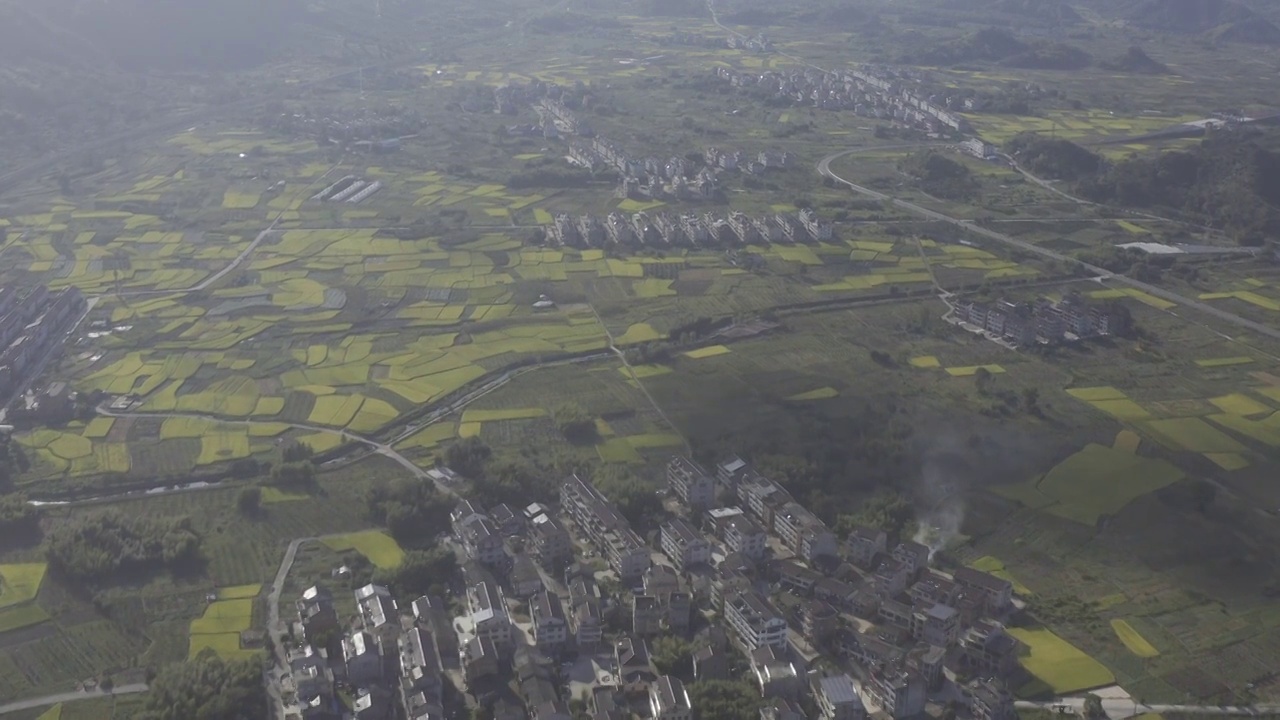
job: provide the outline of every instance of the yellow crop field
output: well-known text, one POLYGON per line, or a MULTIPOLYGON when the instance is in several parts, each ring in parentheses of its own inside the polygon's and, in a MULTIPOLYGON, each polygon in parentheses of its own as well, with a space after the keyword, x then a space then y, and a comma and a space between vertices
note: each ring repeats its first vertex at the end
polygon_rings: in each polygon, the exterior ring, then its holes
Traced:
POLYGON ((601 461, 612 463, 642 463, 643 459, 626 438, 611 438, 595 446, 601 461))
POLYGON ((1142 658, 1156 657, 1161 653, 1153 646, 1135 629, 1126 621, 1122 619, 1112 619, 1110 623, 1113 630, 1124 645, 1135 655, 1142 658))
POLYGON ((1242 455, 1237 453, 1201 453, 1204 457, 1222 469, 1228 471, 1234 471, 1246 468, 1251 465, 1250 461, 1242 455))
POLYGON ((309 423, 339 427, 346 427, 354 418, 364 400, 362 395, 330 395, 317 398, 308 418, 309 423))
POLYGON ((337 448, 344 442, 341 436, 335 433, 318 432, 296 438, 300 444, 304 444, 311 448, 315 453, 322 453, 337 448))
POLYGON ((251 453, 248 433, 244 431, 223 431, 209 433, 201 436, 201 450, 196 465, 206 465, 249 457, 251 453))
POLYGON ((636 296, 640 298, 653 298, 677 295, 677 292, 670 288, 674 280, 654 278, 645 278, 632 284, 632 289, 636 296))
POLYGON ((730 353, 730 349, 723 345, 715 345, 693 350, 682 353, 685 357, 692 359, 704 359, 730 353))
POLYGON ((462 422, 484 422, 525 419, 544 417, 548 414, 544 408, 511 408, 492 410, 468 409, 463 412, 462 422))
POLYGON ((240 648, 240 632, 231 632, 227 633, 206 633, 194 634, 190 637, 189 654, 189 659, 194 659, 207 649, 212 649, 217 656, 225 660, 234 660, 255 657, 261 654, 262 650, 248 650, 240 648))
POLYGON ((227 600, 250 599, 257 597, 261 592, 262 584, 251 584, 236 586, 225 587, 217 589, 217 596, 219 600, 227 600))
POLYGON ((114 423, 114 418, 106 417, 98 417, 89 421, 83 433, 83 437, 93 439, 101 439, 106 437, 109 433, 114 423))
POLYGON ((828 386, 790 396, 786 399, 793 401, 811 401, 829 399, 834 398, 839 396, 839 392, 834 388, 828 386))
POLYGON ((36 720, 61 720, 62 716, 62 711, 63 705, 60 703, 51 707, 38 717, 36 720))
POLYGON ((276 422, 256 422, 248 426, 248 434, 251 438, 256 437, 276 437, 286 432, 292 427, 288 424, 276 422))
POLYGON ((479 437, 482 431, 483 423, 479 422, 461 422, 458 427, 458 437, 463 439, 473 437, 479 437))
POLYGON ((625 367, 618 368, 619 372, 625 377, 630 378, 633 372, 636 377, 640 379, 668 374, 672 372, 671 368, 663 365, 649 364, 643 364, 639 365, 633 365, 629 368, 625 367))
POLYGON ((979 369, 985 369, 988 373, 995 374, 1001 374, 1007 372, 1004 368, 997 364, 989 364, 985 365, 960 367, 952 367, 946 368, 947 373, 955 377, 968 377, 976 375, 979 369))
POLYGON ((48 444, 47 449, 55 455, 66 460, 73 460, 93 455, 93 442, 81 436, 64 433, 48 444))
POLYGON ((1131 222, 1122 220, 1119 220, 1115 223, 1127 232, 1135 234, 1149 234, 1148 230, 1131 222))
POLYGON ((1235 357, 1213 358, 1196 360, 1195 362, 1198 366, 1206 368, 1226 367, 1253 363, 1254 359, 1250 357, 1239 356, 1235 357))
POLYGON ((1115 683, 1114 674, 1103 665, 1047 629, 1010 628, 1008 632, 1029 647, 1030 653, 1026 656, 1019 658, 1019 662, 1027 671, 1050 687, 1056 695, 1061 695, 1115 683))
POLYGON ((407 438, 397 445, 398 449, 424 448, 428 449, 436 447, 441 443, 456 437, 457 429, 453 423, 445 422, 438 422, 420 430, 407 438))
POLYGON ((260 203, 260 194, 252 191, 244 191, 233 189, 227 189, 224 194, 222 206, 227 209, 253 209, 260 203))
POLYGON ((1138 434, 1130 430, 1119 430, 1113 444, 1113 449, 1119 450, 1131 453, 1136 453, 1140 446, 1141 438, 1138 434))
POLYGON ((280 397, 260 397, 255 405, 252 416, 267 416, 279 414, 283 410, 285 402, 284 398, 280 397))
POLYGON ((1272 408, 1243 394, 1237 393, 1210 399, 1209 402, 1217 407, 1225 413, 1239 416, 1268 415, 1272 413, 1272 408))
POLYGON ((929 369, 940 368, 941 364, 938 358, 934 356, 920 356, 910 359, 909 364, 913 367, 924 369, 929 369))
POLYGON ((47 611, 35 603, 7 609, 0 610, 0 633, 6 632, 36 625, 51 619, 47 611))
POLYGON ((1127 399, 1116 399, 1114 400, 1099 400, 1090 402, 1093 407, 1122 421, 1131 421, 1144 420, 1151 417, 1151 413, 1137 403, 1127 399))
POLYGON ((354 432, 372 432, 394 421, 400 414, 396 408, 385 401, 375 398, 365 398, 358 412, 348 426, 354 432))
POLYGON ((378 568, 391 569, 400 565, 404 557, 404 552, 392 537, 381 531, 373 530, 346 534, 325 539, 324 543, 334 551, 341 552, 354 549, 366 557, 378 568))
POLYGON ((1224 413, 1207 416, 1209 420, 1224 428, 1272 447, 1280 447, 1280 424, 1248 419, 1237 414, 1224 413))
POLYGON ((161 425, 160 436, 162 440, 181 438, 198 438, 208 433, 212 432, 214 423, 207 419, 192 417, 174 417, 165 419, 161 425))
POLYGON ((1193 417, 1146 421, 1140 424, 1139 429, 1148 434, 1152 435, 1154 439, 1173 450, 1186 450, 1203 453, 1243 453, 1248 451, 1242 444, 1218 430, 1201 419, 1193 417))
POLYGON ((637 450, 653 448, 678 447, 685 445, 682 437, 673 433, 648 433, 644 434, 628 436, 624 438, 631 447, 637 450))
POLYGON ((0 564, 0 609, 7 608, 30 602, 35 599, 45 576, 47 571, 47 563, 24 563, 22 564, 0 564))

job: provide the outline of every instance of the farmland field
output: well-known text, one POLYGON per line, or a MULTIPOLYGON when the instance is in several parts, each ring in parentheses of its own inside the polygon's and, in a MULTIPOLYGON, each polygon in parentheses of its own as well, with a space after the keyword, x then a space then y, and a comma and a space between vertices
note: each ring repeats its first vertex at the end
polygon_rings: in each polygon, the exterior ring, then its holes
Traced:
POLYGON ((1057 696, 1112 684, 1115 680, 1113 673, 1104 666, 1052 632, 1046 629, 1011 628, 1008 633, 1029 647, 1029 654, 1019 659, 1024 668, 1051 689, 1057 696))
POLYGON ((404 553, 395 540, 382 531, 366 531, 364 532, 352 533, 324 539, 325 544, 335 551, 356 550, 370 560, 376 567, 387 569, 396 567, 403 561, 404 553))
POLYGON ((8 608, 17 605, 27 603, 35 599, 43 581, 47 570, 47 563, 24 563, 22 564, 0 564, 0 609, 8 608))
POLYGON ((1160 652, 1153 646, 1125 620, 1119 619, 1113 619, 1110 624, 1122 643, 1136 656, 1145 658, 1156 657, 1160 652))

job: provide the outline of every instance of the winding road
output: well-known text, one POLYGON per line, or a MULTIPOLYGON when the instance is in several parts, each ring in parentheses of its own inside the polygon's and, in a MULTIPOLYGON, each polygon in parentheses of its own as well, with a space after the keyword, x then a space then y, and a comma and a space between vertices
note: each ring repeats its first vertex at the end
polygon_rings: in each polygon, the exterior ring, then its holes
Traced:
POLYGON ((93 690, 77 691, 51 695, 8 703, 0 706, 0 715, 52 706, 61 703, 67 703, 98 698, 143 693, 150 689, 146 684, 139 683, 113 687, 111 691, 93 690))

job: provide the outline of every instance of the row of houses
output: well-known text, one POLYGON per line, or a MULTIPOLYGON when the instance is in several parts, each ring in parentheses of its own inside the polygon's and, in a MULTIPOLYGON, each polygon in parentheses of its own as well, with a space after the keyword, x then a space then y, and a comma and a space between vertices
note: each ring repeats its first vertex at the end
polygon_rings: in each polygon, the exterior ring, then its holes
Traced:
POLYGON ((1044 297, 1031 302, 1019 302, 1004 300, 988 303, 965 298, 954 303, 954 318, 1013 343, 1024 346, 1037 343, 1052 344, 1123 333, 1129 326, 1130 316, 1126 308, 1118 302, 1090 303, 1078 292, 1073 292, 1058 302, 1044 297))
POLYGON ((807 207, 794 214, 778 213, 769 216, 751 217, 736 211, 724 217, 712 214, 639 212, 629 215, 616 211, 603 218, 594 215, 572 216, 562 213, 554 217, 552 224, 544 227, 545 238, 553 244, 577 247, 601 247, 609 245, 687 246, 738 245, 816 242, 830 241, 834 236, 834 226, 807 207))
POLYGON ((70 287, 52 293, 45 285, 37 285, 24 291, 11 286, 0 288, 0 394, 5 394, 21 384, 36 368, 38 361, 46 355, 53 346, 61 341, 72 325, 85 311, 87 304, 78 288, 70 287))
POLYGON ((968 123, 963 117, 938 104, 931 98, 922 97, 900 80, 876 74, 869 68, 837 72, 827 72, 814 69, 744 73, 722 66, 716 66, 715 75, 735 88, 764 92, 774 99, 829 110, 848 110, 862 116, 889 119, 933 133, 959 132, 968 130, 968 123))

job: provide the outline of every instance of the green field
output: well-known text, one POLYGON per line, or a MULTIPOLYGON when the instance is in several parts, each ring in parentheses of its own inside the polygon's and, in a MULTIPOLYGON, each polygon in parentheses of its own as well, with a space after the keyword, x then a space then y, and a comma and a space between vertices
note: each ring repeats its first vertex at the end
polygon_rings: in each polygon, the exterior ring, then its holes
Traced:
POLYGON ((324 540, 325 545, 338 552, 353 550, 359 552, 371 561, 377 567, 387 569, 396 567, 403 561, 404 552, 392 537, 381 531, 372 530, 331 537, 324 540))
POLYGON ((6 608, 30 602, 36 598, 47 571, 47 563, 23 563, 21 564, 0 564, 0 609, 6 608))
POLYGON ((1091 444, 1061 462, 1042 477, 1020 484, 992 488, 996 493, 1065 518, 1093 526, 1103 515, 1113 515, 1137 498, 1181 480, 1185 476, 1182 471, 1165 461, 1146 458, 1121 449, 1091 444))
POLYGON ((1029 653, 1019 659, 1020 664, 1031 674, 1050 688, 1058 696, 1108 685, 1115 682, 1115 675, 1103 665, 1047 629, 1009 628, 1008 633, 1029 647, 1029 653))
POLYGON ((1017 580, 1005 567, 1004 563, 997 558, 990 556, 982 556, 969 564, 973 568, 993 575, 1009 581, 1013 586, 1015 593, 1025 596, 1029 596, 1033 594, 1031 590, 1017 580))
POLYGON ((50 616, 43 608, 35 604, 29 604, 0 610, 0 633, 35 625, 49 620, 50 616))

